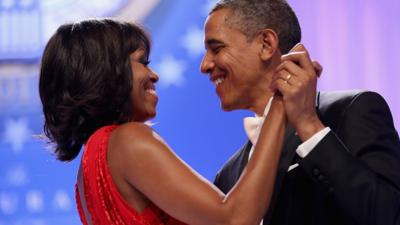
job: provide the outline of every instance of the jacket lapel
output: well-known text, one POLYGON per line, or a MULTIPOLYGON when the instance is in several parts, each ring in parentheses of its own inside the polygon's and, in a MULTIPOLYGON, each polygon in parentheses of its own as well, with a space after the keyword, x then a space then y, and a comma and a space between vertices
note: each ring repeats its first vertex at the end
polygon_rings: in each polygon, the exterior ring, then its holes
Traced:
POLYGON ((301 144, 301 140, 299 138, 295 133, 293 126, 288 125, 286 133, 283 147, 281 155, 275 182, 274 190, 272 196, 269 208, 265 217, 264 218, 264 224, 269 224, 269 222, 273 213, 278 198, 284 178, 287 173, 288 168, 293 160, 295 156, 296 152, 296 148, 301 144))
POLYGON ((243 153, 240 158, 239 165, 239 170, 238 168, 236 175, 235 173, 235 178, 234 185, 237 182, 241 175, 246 165, 247 165, 250 151, 253 145, 252 144, 249 140, 245 146, 244 145, 243 153))
MULTIPOLYGON (((264 218, 263 223, 265 225, 270 223, 280 192, 282 188, 283 179, 287 173, 287 170, 295 156, 297 147, 302 143, 296 133, 294 129, 290 124, 287 129, 283 148, 279 164, 276 178, 275 185, 271 201, 268 211, 264 218)), ((318 116, 321 117, 320 112, 319 106, 320 108, 320 92, 317 92, 316 101, 316 108, 318 116)))

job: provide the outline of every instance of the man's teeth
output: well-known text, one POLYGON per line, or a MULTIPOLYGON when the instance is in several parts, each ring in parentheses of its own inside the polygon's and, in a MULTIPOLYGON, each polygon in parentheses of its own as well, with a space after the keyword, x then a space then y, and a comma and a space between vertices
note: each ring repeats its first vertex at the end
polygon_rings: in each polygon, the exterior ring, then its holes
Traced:
POLYGON ((215 80, 214 83, 216 86, 217 86, 224 81, 224 78, 219 78, 215 80))

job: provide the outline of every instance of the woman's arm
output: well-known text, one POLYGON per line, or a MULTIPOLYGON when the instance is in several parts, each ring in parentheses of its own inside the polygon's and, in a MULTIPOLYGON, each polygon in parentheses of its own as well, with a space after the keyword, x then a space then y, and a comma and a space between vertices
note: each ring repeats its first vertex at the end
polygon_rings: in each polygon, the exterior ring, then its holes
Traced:
POLYGON ((118 162, 117 166, 125 179, 134 187, 146 196, 159 207, 170 215, 186 223, 195 225, 199 224, 255 224, 259 223, 268 207, 271 197, 284 136, 286 121, 282 100, 273 100, 272 106, 261 130, 260 136, 252 157, 238 182, 226 196, 216 187, 189 167, 186 163, 179 159, 164 141, 146 125, 139 123, 130 123, 117 128, 111 138, 109 145, 109 151, 113 151, 113 161, 118 162))

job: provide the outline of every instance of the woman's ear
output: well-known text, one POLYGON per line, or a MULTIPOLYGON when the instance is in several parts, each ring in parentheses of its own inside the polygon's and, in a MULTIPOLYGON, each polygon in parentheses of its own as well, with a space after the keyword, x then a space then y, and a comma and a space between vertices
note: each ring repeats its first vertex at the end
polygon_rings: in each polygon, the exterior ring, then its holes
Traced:
POLYGON ((275 31, 274 31, 271 29, 264 29, 259 32, 259 36, 261 43, 262 47, 260 52, 260 56, 263 61, 265 61, 270 60, 275 53, 275 52, 280 50, 278 48, 279 44, 279 41, 278 36, 275 31))

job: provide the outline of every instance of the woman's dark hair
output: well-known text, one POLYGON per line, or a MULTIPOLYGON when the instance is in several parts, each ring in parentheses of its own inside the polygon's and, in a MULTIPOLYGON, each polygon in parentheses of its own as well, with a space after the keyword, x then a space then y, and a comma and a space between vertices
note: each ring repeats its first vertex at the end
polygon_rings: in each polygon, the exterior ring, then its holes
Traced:
POLYGON ((51 142, 55 144, 55 154, 60 161, 69 161, 74 159, 79 153, 82 146, 93 133, 102 126, 127 122, 131 118, 133 106, 130 95, 132 88, 132 75, 130 59, 130 54, 142 47, 148 55, 150 50, 150 42, 148 36, 141 28, 134 24, 107 19, 97 20, 93 19, 60 26, 47 44, 42 58, 39 85, 39 91, 45 119, 44 126, 44 132, 51 142))

